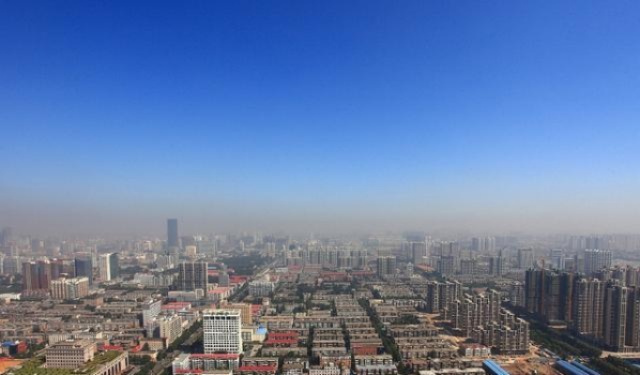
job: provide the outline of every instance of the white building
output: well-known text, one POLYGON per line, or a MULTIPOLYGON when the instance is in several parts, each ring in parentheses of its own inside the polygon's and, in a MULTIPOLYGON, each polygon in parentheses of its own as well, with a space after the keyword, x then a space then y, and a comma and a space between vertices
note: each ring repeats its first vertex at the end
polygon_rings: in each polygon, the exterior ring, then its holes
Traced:
POLYGON ((103 282, 111 280, 110 257, 111 254, 103 254, 99 256, 99 260, 98 264, 99 268, 99 272, 100 280, 103 282))
POLYGON ((143 316, 143 326, 147 328, 160 313, 162 302, 159 300, 155 301, 152 300, 145 302, 142 312, 143 316))
POLYGON ((221 310, 204 310, 203 315, 204 349, 204 354, 224 352, 240 354, 243 350, 241 314, 240 310, 221 310))

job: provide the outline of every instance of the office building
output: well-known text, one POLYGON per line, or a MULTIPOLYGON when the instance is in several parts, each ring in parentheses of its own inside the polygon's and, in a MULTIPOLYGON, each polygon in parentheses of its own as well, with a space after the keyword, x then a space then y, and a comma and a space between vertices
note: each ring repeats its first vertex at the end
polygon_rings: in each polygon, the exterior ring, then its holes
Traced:
POLYGON ((178 228, 178 223, 177 219, 167 219, 167 247, 169 250, 174 249, 174 250, 180 247, 178 228))
POLYGON ((208 262, 182 262, 179 266, 179 271, 177 284, 178 289, 184 291, 192 291, 198 289, 202 289, 206 294, 208 287, 208 262))
POLYGON ((231 310, 226 309, 222 310, 207 310, 203 311, 203 332, 204 354, 217 353, 232 353, 239 354, 243 352, 242 329, 242 318, 240 310, 231 310))
POLYGON ((565 268, 565 257, 564 250, 562 249, 551 249, 550 252, 551 268, 558 270, 564 270, 565 268))
POLYGON ((100 278, 102 282, 109 281, 118 278, 120 273, 119 268, 119 258, 117 253, 109 253, 105 254, 101 254, 99 257, 99 272, 100 278))
POLYGON ((65 341, 59 342, 50 347, 45 350, 46 356, 46 368, 57 368, 74 369, 82 367, 86 363, 93 360, 96 350, 96 344, 89 341, 77 340, 79 341, 65 341))
POLYGON ((79 256, 74 259, 75 273, 75 277, 86 277, 88 280, 91 286, 93 282, 93 264, 90 256, 79 256))

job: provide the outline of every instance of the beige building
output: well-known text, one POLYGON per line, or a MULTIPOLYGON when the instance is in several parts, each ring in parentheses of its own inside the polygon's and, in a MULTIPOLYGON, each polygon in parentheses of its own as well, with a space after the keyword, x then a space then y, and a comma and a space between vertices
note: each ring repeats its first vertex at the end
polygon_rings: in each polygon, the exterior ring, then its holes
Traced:
POLYGON ((169 345, 182 334, 182 320, 180 316, 176 315, 171 315, 169 316, 160 316, 155 319, 157 323, 159 328, 159 334, 161 338, 165 338, 167 342, 167 345, 169 345))
POLYGON ((89 279, 86 277, 78 277, 76 278, 62 278, 52 281, 50 285, 50 291, 52 299, 67 300, 77 299, 85 297, 89 294, 89 279))
POLYGON ((224 305, 224 309, 235 309, 240 310, 241 314, 241 320, 243 326, 250 326, 252 323, 252 309, 251 304, 245 303, 231 303, 224 305))
POLYGON ((96 351, 96 344, 92 342, 79 340, 81 341, 65 341, 59 342, 52 346, 46 349, 46 368, 67 368, 74 369, 80 367, 93 359, 96 351))

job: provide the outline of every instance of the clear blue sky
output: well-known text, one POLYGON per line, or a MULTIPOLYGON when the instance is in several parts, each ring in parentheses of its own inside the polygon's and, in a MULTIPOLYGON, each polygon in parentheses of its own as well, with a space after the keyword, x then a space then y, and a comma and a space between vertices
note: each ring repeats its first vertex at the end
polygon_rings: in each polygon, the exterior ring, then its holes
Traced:
POLYGON ((636 1, 303 1, 4 1, 0 2, 0 115, 2 167, 0 181, 0 225, 9 224, 28 230, 108 231, 139 230, 159 229, 164 217, 181 217, 193 231, 240 226, 270 229, 301 222, 300 230, 346 229, 358 222, 375 227, 408 227, 426 230, 440 222, 473 230, 624 230, 640 228, 640 2, 636 1))

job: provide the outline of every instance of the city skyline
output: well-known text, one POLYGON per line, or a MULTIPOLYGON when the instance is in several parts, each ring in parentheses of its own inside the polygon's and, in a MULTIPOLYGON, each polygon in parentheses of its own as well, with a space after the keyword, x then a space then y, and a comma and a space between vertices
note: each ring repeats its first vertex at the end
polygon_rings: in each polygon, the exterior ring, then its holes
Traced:
POLYGON ((67 4, 4 2, 0 7, 0 33, 5 57, 0 61, 0 124, 4 159, 0 190, 0 226, 11 226, 21 233, 66 234, 163 234, 162 222, 169 217, 178 217, 187 232, 249 230, 329 233, 415 230, 484 233, 591 233, 636 232, 640 226, 638 120, 640 42, 637 37, 639 4, 633 2, 564 4, 411 2, 396 5, 375 2, 270 3, 248 2, 188 4, 181 8, 149 1, 132 4, 77 2, 67 4))

